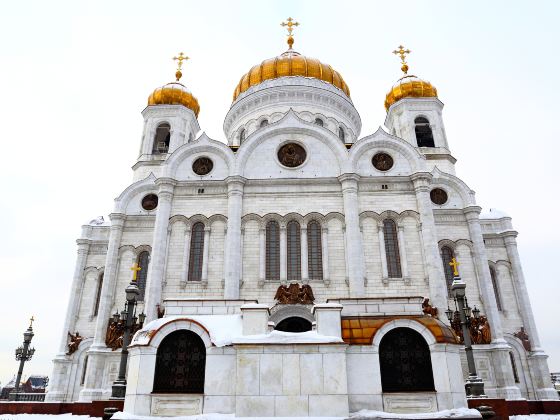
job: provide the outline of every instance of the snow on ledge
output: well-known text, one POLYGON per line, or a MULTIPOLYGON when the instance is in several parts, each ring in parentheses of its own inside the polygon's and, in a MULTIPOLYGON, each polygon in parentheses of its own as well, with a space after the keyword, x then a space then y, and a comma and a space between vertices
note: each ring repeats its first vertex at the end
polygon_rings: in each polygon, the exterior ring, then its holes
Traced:
POLYGON ((265 334, 241 336, 233 339, 233 344, 314 344, 343 343, 342 338, 331 336, 320 335, 315 331, 309 331, 301 333, 293 333, 274 330, 269 333, 265 334))
POLYGON ((350 419, 426 419, 448 419, 483 418, 477 409, 461 408, 457 409, 446 410, 430 413, 424 413, 402 414, 382 412, 381 411, 363 410, 350 415, 350 419))
POLYGON ((493 219, 510 218, 510 216, 506 213, 500 210, 493 208, 489 208, 488 210, 484 210, 480 213, 479 218, 484 220, 489 219, 493 219))

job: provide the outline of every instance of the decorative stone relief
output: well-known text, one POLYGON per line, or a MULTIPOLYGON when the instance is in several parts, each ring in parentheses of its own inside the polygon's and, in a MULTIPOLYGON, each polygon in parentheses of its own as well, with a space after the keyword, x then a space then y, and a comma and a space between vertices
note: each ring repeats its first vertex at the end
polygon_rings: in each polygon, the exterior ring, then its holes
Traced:
POLYGON ((290 168, 294 168, 300 166, 306 160, 307 154, 304 148, 300 145, 296 143, 289 143, 284 145, 279 149, 278 154, 278 158, 281 164, 285 166, 290 168))
POLYGON ((194 173, 201 176, 209 174, 212 171, 213 167, 213 162, 210 158, 206 157, 200 157, 193 162, 192 168, 194 173))

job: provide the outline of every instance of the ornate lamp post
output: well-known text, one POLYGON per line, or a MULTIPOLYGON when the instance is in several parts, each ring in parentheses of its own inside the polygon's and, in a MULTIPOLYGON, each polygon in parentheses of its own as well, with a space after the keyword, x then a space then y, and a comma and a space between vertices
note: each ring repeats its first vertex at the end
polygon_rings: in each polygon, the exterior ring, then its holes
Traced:
MULTIPOLYGON (((135 264, 131 269, 133 270, 133 279, 125 290, 126 296, 126 301, 124 310, 120 314, 120 320, 124 322, 123 342, 122 347, 118 378, 112 385, 112 399, 124 399, 126 391, 126 370, 128 354, 128 346, 130 342, 132 330, 139 326, 141 327, 145 319, 145 313, 140 313, 137 318, 135 313, 137 301, 140 291, 137 285, 137 272, 142 269, 135 264)), ((113 317, 114 322, 119 322, 119 315, 117 312, 113 317)))
POLYGON ((471 310, 466 299, 465 293, 466 283, 461 278, 457 269, 459 264, 454 257, 449 264, 454 270, 454 279, 452 285, 452 291, 457 309, 455 312, 448 308, 446 314, 451 323, 457 313, 460 321, 468 366, 469 374, 465 387, 467 398, 485 398, 484 391, 484 384, 481 378, 477 375, 472 348, 472 345, 469 330, 472 316, 478 318, 480 311, 477 309, 471 310))
POLYGON ((34 319, 33 315, 30 320, 30 324, 28 328, 24 333, 24 339, 23 346, 18 347, 15 351, 15 357, 17 361, 20 361, 19 369, 18 370, 14 392, 14 399, 18 402, 18 397, 21 379, 25 362, 30 361, 35 351, 35 348, 29 348, 32 339, 34 335, 32 325, 34 319))

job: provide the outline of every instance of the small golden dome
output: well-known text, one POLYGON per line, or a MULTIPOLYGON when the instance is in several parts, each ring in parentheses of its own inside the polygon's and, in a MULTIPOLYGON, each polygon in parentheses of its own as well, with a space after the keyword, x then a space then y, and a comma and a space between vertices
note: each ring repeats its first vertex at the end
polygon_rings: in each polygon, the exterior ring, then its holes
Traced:
POLYGON ((437 89, 429 82, 412 75, 405 75, 394 84, 391 90, 387 93, 385 101, 385 107, 387 111, 391 105, 404 98, 413 97, 422 97, 426 98, 431 97, 437 97, 437 89))
MULTIPOLYGON (((233 101, 235 101, 239 95, 247 90, 251 87, 257 85, 266 80, 274 79, 287 76, 299 76, 319 79, 331 84, 340 89, 350 98, 350 92, 348 87, 340 74, 329 65, 323 63, 316 59, 304 56, 290 49, 279 56, 265 60, 261 64, 254 66, 245 74, 241 78, 233 94, 233 101)), ((289 39, 288 41, 290 48, 293 43, 293 38, 289 39)))
POLYGON ((148 106, 153 105, 182 105, 190 109, 198 116, 200 109, 199 104, 197 100, 184 85, 178 82, 172 82, 155 89, 148 99, 148 106))

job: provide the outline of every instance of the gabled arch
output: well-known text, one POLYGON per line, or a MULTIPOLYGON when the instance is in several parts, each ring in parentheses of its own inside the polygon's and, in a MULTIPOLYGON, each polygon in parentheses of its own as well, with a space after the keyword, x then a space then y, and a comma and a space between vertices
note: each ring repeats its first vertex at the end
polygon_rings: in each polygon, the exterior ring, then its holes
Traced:
POLYGON ((431 186, 432 188, 438 185, 444 185, 458 194, 462 201, 462 208, 466 207, 476 205, 475 199, 475 195, 474 191, 470 189, 466 183, 457 177, 453 175, 440 171, 436 165, 432 171, 433 179, 432 177, 431 186))
POLYGON ((316 212, 312 212, 303 216, 303 220, 302 227, 306 227, 309 223, 313 221, 317 221, 321 226, 323 229, 326 225, 326 218, 320 213, 316 212))
POLYGON ((136 182, 132 184, 123 191, 115 200, 115 204, 114 213, 121 213, 125 214, 128 205, 131 199, 137 195, 141 193, 146 193, 151 192, 157 195, 158 189, 155 183, 156 178, 152 172, 147 177, 142 180, 136 182))

